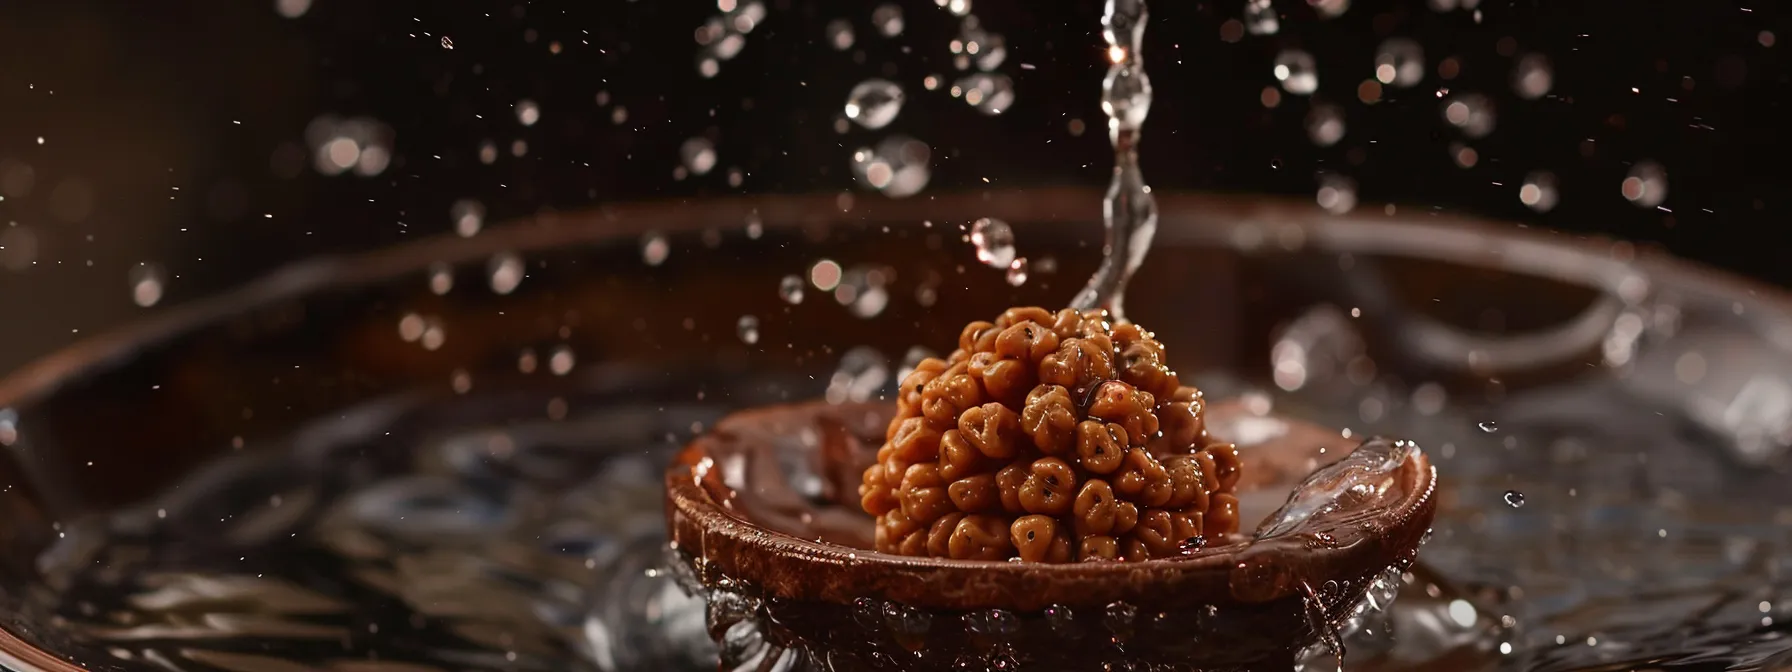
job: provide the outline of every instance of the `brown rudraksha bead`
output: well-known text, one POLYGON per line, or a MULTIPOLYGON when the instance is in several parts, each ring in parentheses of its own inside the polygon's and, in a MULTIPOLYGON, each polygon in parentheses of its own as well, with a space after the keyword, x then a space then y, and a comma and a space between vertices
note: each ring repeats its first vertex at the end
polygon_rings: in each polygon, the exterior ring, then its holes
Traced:
POLYGON ((962 329, 951 357, 923 361, 901 382, 896 412, 874 464, 865 471, 859 493, 862 508, 877 518, 875 545, 882 552, 973 560, 1052 562, 1152 559, 1180 554, 1205 539, 1238 531, 1237 495, 1240 464, 1236 448, 1206 435, 1202 393, 1183 384, 1168 366, 1164 346, 1139 325, 1113 322, 1105 312, 1011 307, 991 322, 973 322, 962 329))

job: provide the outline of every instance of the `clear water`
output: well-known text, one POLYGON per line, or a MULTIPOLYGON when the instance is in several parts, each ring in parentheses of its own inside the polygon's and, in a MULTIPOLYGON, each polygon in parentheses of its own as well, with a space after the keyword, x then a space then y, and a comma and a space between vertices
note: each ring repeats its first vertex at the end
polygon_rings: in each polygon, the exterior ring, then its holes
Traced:
POLYGON ((1143 262, 1155 235, 1158 216, 1156 200, 1145 181, 1139 163, 1140 135, 1152 102, 1152 85, 1145 71, 1142 50, 1149 14, 1146 0, 1108 0, 1102 19, 1102 33, 1107 45, 1106 55, 1111 64, 1101 86, 1101 105, 1109 120, 1109 137, 1115 153, 1113 172, 1103 203, 1103 219, 1106 232, 1101 265, 1086 287, 1071 300, 1070 306, 1082 310, 1104 308, 1117 316, 1124 316, 1124 293, 1127 282, 1143 262))
MULTIPOLYGON (((28 609, 52 615, 69 657, 93 669, 414 671, 487 669, 616 670, 710 669, 718 655, 708 630, 751 610, 725 592, 701 601, 685 594, 663 551, 659 471, 676 445, 723 414, 723 405, 689 399, 573 398, 482 391, 456 400, 397 398, 296 429, 289 442, 222 459, 161 497, 104 517, 63 523, 59 542, 36 560, 44 583, 25 598, 28 609)), ((1340 651, 1347 669, 1792 670, 1792 502, 1783 468, 1750 449, 1785 427, 1750 425, 1784 388, 1752 378, 1722 407, 1668 383, 1717 375, 1726 346, 1718 342, 1697 358, 1639 364, 1635 375, 1506 396, 1491 407, 1459 408, 1425 385, 1409 394, 1310 384, 1327 370, 1308 359, 1278 405, 1327 424, 1424 439, 1446 482, 1446 496, 1422 565, 1384 577, 1332 643, 1311 652, 1302 667, 1323 670, 1340 651)), ((1111 69, 1101 90, 1116 159, 1105 209, 1105 265, 1075 304, 1121 309, 1121 291, 1151 242, 1158 212, 1138 166, 1138 139, 1152 92, 1137 57, 1146 14, 1143 0, 1113 0, 1103 23, 1111 69)), ((893 134, 852 154, 858 183, 895 199, 919 194, 930 181, 931 147, 893 134)), ((377 175, 387 168, 391 132, 367 120, 327 118, 315 130, 319 173, 377 175)), ((718 14, 696 71, 713 78, 766 13, 759 2, 718 14)), ((865 129, 884 129, 899 118, 905 93, 896 83, 870 78, 848 93, 845 117, 865 129)), ((1471 140, 1492 134, 1498 120, 1486 95, 1468 92, 1442 100, 1440 121, 1471 140)), ((1013 81, 1001 73, 975 71, 951 87, 977 112, 1000 115, 1014 100, 1013 81)), ((1418 45, 1394 38, 1375 55, 1377 82, 1411 87, 1426 69, 1418 45)), ((1274 77, 1288 95, 1311 96, 1319 87, 1318 63, 1305 51, 1285 49, 1275 58, 1274 77)), ((1631 204, 1657 208, 1668 194, 1664 168, 1643 160, 1629 167, 1619 191, 1631 204)), ((888 374, 849 354, 825 395, 842 399, 870 398, 888 374)), ((833 267, 859 317, 876 317, 888 299, 866 273, 833 267)), ((1535 54, 1519 59, 1510 86, 1527 101, 1551 91, 1550 62, 1535 54)), ((1006 55, 1000 38, 968 24, 962 42, 981 46, 959 69, 995 70, 1006 55)), ((678 145, 679 176, 708 174, 719 161, 713 141, 695 136, 678 145)), ((1557 177, 1541 169, 1525 176, 1516 193, 1524 205, 1544 213, 1558 200, 1557 177)), ((1347 132, 1338 108, 1316 103, 1305 127, 1314 144, 1329 148, 1347 132)), ((1354 181, 1329 173, 1319 176, 1318 204, 1340 214, 1355 207, 1354 181)), ((521 258, 502 254, 490 260, 490 289, 509 295, 526 276, 521 258)), ((153 264, 131 274, 132 299, 144 307, 160 302, 165 273, 153 264)), ((1281 29, 1271 2, 1248 0, 1242 9, 1252 35, 1281 29)), ((1621 319, 1606 343, 1608 363, 1626 365, 1638 332, 1621 319)), ((484 225, 484 206, 467 200, 449 213, 458 234, 473 237, 484 225)), ((658 267, 672 251, 663 235, 643 238, 642 261, 658 267)), ((873 21, 885 37, 903 33, 901 9, 885 4, 873 21)), ((1009 234, 1002 266, 1017 286, 1029 273, 1009 234)), ((741 343, 759 341, 760 317, 742 314, 733 325, 741 343)), ((733 659, 754 660, 750 631, 725 639, 733 659)), ((778 288, 784 303, 803 302, 803 279, 790 275, 778 288)), ((516 123, 533 127, 542 111, 532 100, 515 103, 516 123)), ((826 37, 834 50, 853 46, 853 31, 830 24, 826 37)), ((1479 159, 1472 146, 1451 144, 1452 159, 1465 170, 1479 159)), ((1296 512, 1321 510, 1333 499, 1295 500, 1296 512)), ((416 337, 429 348, 431 327, 420 320, 416 337)), ((1320 335, 1335 341, 1351 330, 1334 326, 1320 335)), ((609 114, 616 125, 629 117, 619 104, 609 114)), ((1323 14, 1348 4, 1313 1, 1323 14)))
MULTIPOLYGON (((713 669, 717 653, 705 625, 728 615, 728 595, 694 600, 679 587, 663 541, 660 471, 674 448, 726 412, 721 405, 643 386, 627 394, 566 395, 490 389, 448 398, 396 397, 295 429, 287 443, 233 453, 149 502, 103 517, 63 523, 63 537, 36 560, 45 581, 27 600, 27 610, 54 615, 70 656, 92 668, 206 670, 713 669)), ((1792 666, 1792 499, 1773 470, 1743 467, 1684 429, 1670 409, 1638 415, 1636 396, 1614 384, 1514 394, 1492 409, 1466 412, 1395 399, 1373 424, 1337 413, 1325 385, 1275 397, 1277 411, 1425 438, 1447 486, 1432 539, 1411 571, 1390 573, 1344 628, 1347 669, 1704 669, 1767 670, 1792 666), (1522 508, 1504 503, 1515 489, 1525 497, 1522 508)), ((1220 396, 1244 389, 1228 378, 1199 379, 1220 396)), ((1328 669, 1336 662, 1319 649, 1303 669, 1328 669)))

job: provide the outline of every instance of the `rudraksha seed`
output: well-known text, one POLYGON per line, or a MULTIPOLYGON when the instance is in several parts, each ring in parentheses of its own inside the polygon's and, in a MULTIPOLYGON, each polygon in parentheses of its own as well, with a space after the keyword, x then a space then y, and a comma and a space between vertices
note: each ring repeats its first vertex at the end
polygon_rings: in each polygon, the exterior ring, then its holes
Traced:
POLYGON ((960 331, 957 348, 947 359, 925 359, 900 383, 896 412, 874 464, 862 474, 860 506, 876 518, 875 543, 880 552, 974 560, 1017 560, 1030 562, 1137 561, 1172 556, 1200 546, 1189 541, 1235 533, 1239 522, 1235 489, 1241 467, 1235 445, 1213 441, 1205 432, 1203 397, 1168 368, 1165 348, 1151 333, 1131 323, 1114 323, 1105 312, 1015 307, 990 322, 973 322, 960 331))

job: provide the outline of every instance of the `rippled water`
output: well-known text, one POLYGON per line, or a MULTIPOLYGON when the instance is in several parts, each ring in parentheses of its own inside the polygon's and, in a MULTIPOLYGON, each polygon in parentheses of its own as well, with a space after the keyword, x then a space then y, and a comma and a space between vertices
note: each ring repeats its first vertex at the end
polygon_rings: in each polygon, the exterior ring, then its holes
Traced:
MULTIPOLYGON (((159 498, 106 517, 63 524, 63 538, 36 561, 45 578, 26 605, 55 615, 69 655, 93 668, 270 671, 294 670, 713 669, 715 652, 705 628, 713 607, 684 594, 666 563, 659 473, 674 447, 719 418, 725 408, 699 399, 667 404, 648 394, 558 397, 484 390, 485 396, 395 398, 296 430, 286 445, 241 452, 216 462, 159 498)), ((1336 401, 1322 384, 1276 399, 1278 410, 1374 432, 1421 437, 1445 483, 1435 532, 1416 567, 1370 592, 1378 605, 1398 590, 1394 612, 1351 621, 1346 669, 1786 669, 1792 662, 1785 624, 1792 620, 1792 494, 1774 469, 1739 465, 1667 407, 1654 407, 1617 382, 1513 394, 1497 407, 1470 410, 1383 394, 1375 423, 1336 401), (1507 504, 1509 491, 1523 494, 1523 507, 1507 504)), ((1245 388, 1211 376, 1204 382, 1218 396, 1245 388)), ((1332 669, 1320 651, 1305 669, 1332 669)))
POLYGON ((660 472, 672 446, 721 412, 711 404, 632 405, 613 399, 560 399, 559 405, 594 409, 556 421, 538 409, 554 407, 549 399, 464 398, 457 403, 420 405, 400 398, 298 430, 289 447, 223 459, 158 500, 111 517, 76 523, 40 561, 47 588, 34 605, 57 613, 90 665, 225 670, 701 669, 712 656, 700 609, 658 574, 663 548, 660 472), (517 421, 526 405, 538 419, 517 421))

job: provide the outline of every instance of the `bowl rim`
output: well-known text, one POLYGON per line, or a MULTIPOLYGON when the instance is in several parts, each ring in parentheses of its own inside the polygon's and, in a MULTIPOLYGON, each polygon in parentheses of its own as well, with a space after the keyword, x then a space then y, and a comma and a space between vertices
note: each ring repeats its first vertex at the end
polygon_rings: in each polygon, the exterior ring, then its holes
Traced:
MULTIPOLYGON (((292 262, 232 290, 166 307, 137 320, 81 337, 0 377, 0 411, 51 396, 65 382, 100 369, 142 347, 162 342, 253 308, 330 289, 359 286, 422 271, 437 263, 460 264, 502 251, 525 252, 613 242, 657 232, 669 234, 744 228, 749 219, 777 229, 836 223, 871 224, 914 223, 946 213, 972 212, 1017 221, 1064 226, 1099 222, 1101 189, 1074 187, 931 193, 926 199, 842 199, 836 194, 762 195, 607 204, 569 212, 549 211, 507 221, 468 238, 447 232, 406 244, 292 262)), ((1366 204, 1347 214, 1330 213, 1309 202, 1277 197, 1159 190, 1159 237, 1164 242, 1219 244, 1249 252, 1267 236, 1262 227, 1271 225, 1305 244, 1414 253, 1447 260, 1498 259, 1523 271, 1608 288, 1637 272, 1671 279, 1677 291, 1707 299, 1720 297, 1735 302, 1764 339, 1792 352, 1792 290, 1676 257, 1651 246, 1628 246, 1620 259, 1615 237, 1577 235, 1515 225, 1488 218, 1426 210, 1424 217, 1376 213, 1366 204), (1585 268, 1573 277, 1564 277, 1578 260, 1585 268)))
POLYGON ((1382 519, 1389 524, 1356 543, 1332 547, 1303 547, 1291 555, 1290 544, 1247 545, 1236 543, 1205 548, 1185 558, 1124 562, 1027 563, 902 556, 804 538, 758 524, 728 509, 701 482, 713 474, 711 448, 731 422, 751 421, 750 414, 773 412, 846 416, 894 406, 894 402, 835 403, 809 401, 745 411, 722 419, 714 430, 689 443, 665 471, 668 532, 675 550, 690 557, 702 556, 714 576, 706 584, 726 578, 782 599, 843 605, 867 598, 926 608, 954 610, 1001 609, 1035 612, 1054 605, 1097 606, 1118 602, 1166 609, 1208 605, 1255 604, 1292 598, 1329 581, 1343 583, 1372 575, 1413 556, 1431 524, 1436 506, 1436 471, 1423 451, 1413 451, 1391 474, 1402 490, 1382 519), (1237 580, 1257 581, 1265 575, 1277 578, 1241 591, 1237 580))

